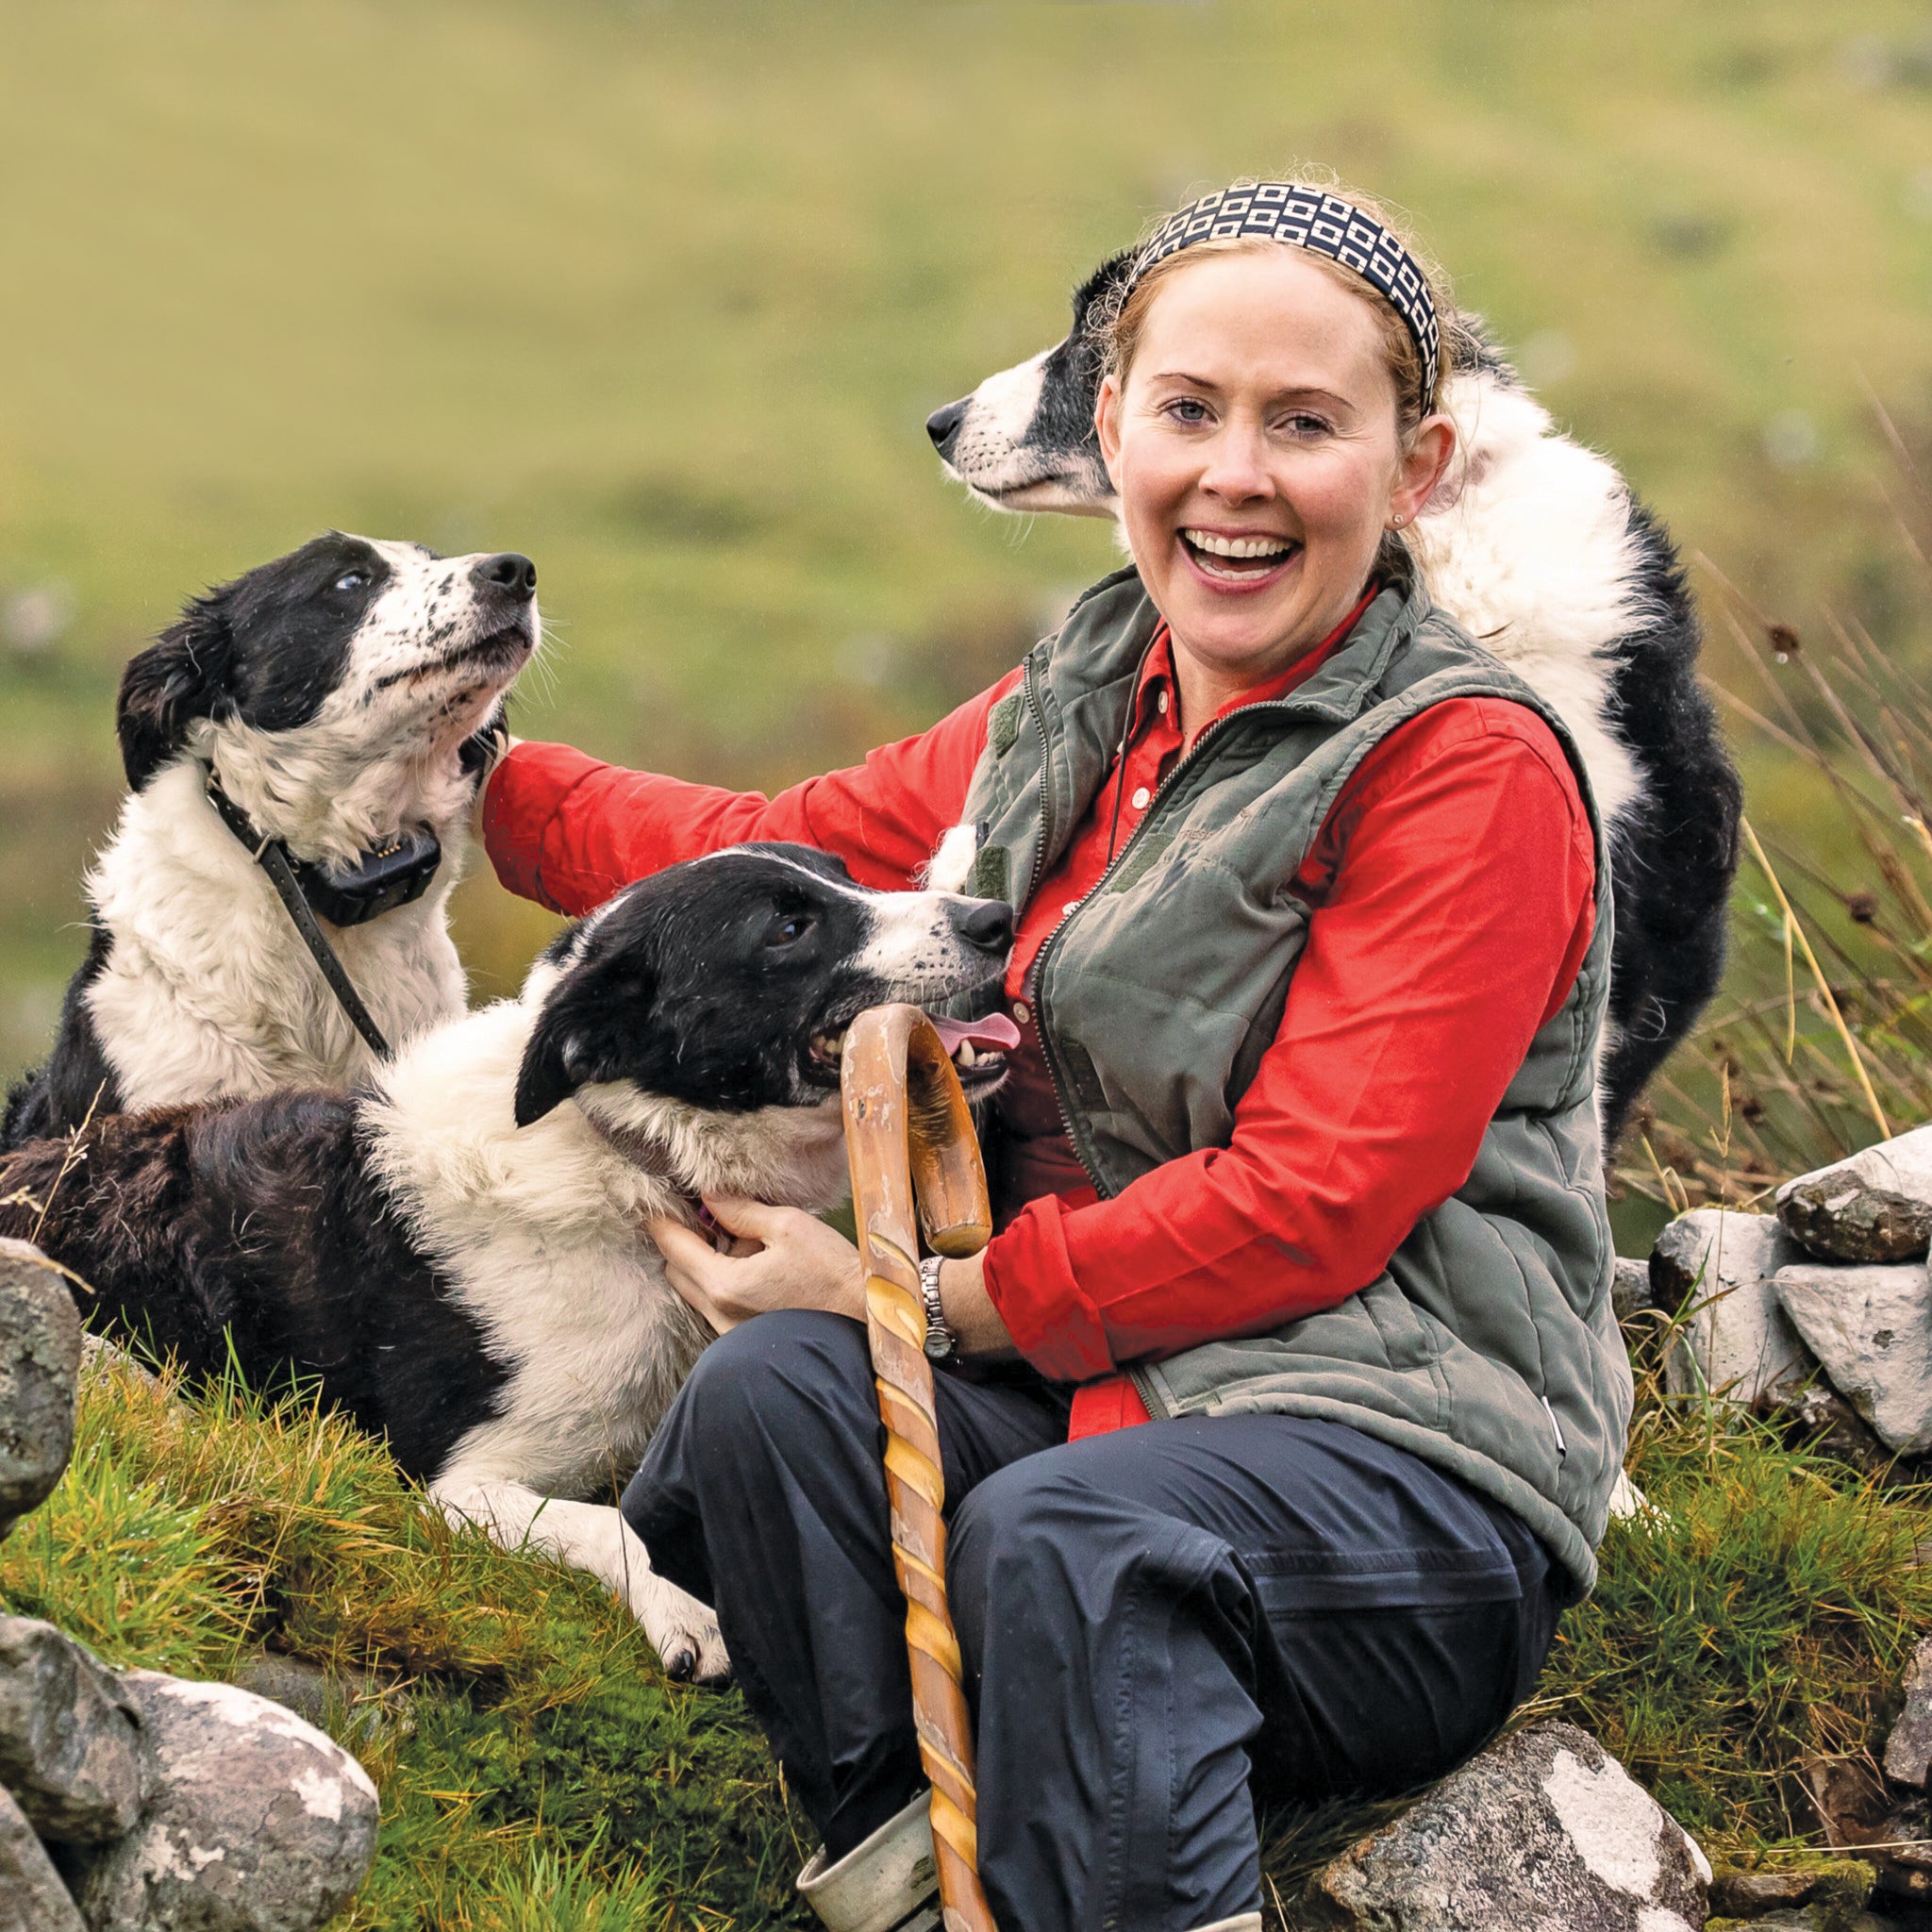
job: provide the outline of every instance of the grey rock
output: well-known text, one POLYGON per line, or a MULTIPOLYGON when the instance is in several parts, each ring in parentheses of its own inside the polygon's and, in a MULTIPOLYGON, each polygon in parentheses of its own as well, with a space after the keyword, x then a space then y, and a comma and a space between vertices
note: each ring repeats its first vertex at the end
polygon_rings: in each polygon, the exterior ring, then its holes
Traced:
POLYGON ((11 1791, 41 1838, 72 1842, 98 1842, 115 1838, 134 1826, 148 1785, 142 1736, 130 1703, 114 1676, 85 1649, 50 1624, 25 1618, 0 1617, 0 1785, 11 1791))
POLYGON ((1919 1642, 1902 1678, 1906 1704, 1888 1739, 1882 1760, 1886 1776, 1894 1783, 1924 1790, 1932 1774, 1932 1638, 1919 1642))
POLYGON ((1932 1235, 1932 1125, 1867 1148, 1844 1160, 1787 1182, 1776 1194, 1777 1214, 1786 1228, 1816 1257, 1856 1262, 1881 1263, 1925 1257, 1932 1235))
POLYGON ((1917 1457, 1932 1447, 1932 1282, 1924 1264, 1852 1266, 1804 1262, 1778 1271, 1776 1291, 1791 1324, 1821 1362, 1831 1383, 1892 1451, 1917 1457))
POLYGON ((1835 1927, 1862 1911, 1874 1890, 1874 1874, 1872 1865, 1853 1857, 1824 1857, 1801 1855, 1786 1862, 1755 1868, 1720 1870, 1709 1888, 1712 1918, 1775 1924, 1775 1915, 1808 1907, 1835 1927))
POLYGON ((81 1344, 81 1322, 66 1281, 42 1253, 25 1241, 0 1238, 0 1537, 48 1495, 62 1474, 72 1451, 81 1344))
POLYGON ((87 1932, 85 1922, 47 1854, 20 1807, 4 1789, 0 1789, 0 1932, 87 1932))
POLYGON ((1660 1235, 1651 1269, 1659 1302, 1676 1311, 1683 1322, 1665 1360, 1665 1385, 1672 1395, 1716 1398, 1743 1407, 1777 1402, 1802 1387, 1817 1367, 1780 1305, 1774 1279, 1780 1266, 1804 1259, 1802 1252, 1774 1219, 1720 1209, 1699 1209, 1677 1218, 1660 1235))
POLYGON ((340 1675, 310 1660, 264 1652, 250 1659, 233 1677, 239 1687, 279 1704, 321 1729, 334 1717, 336 1729, 357 1743, 366 1743, 413 1728, 408 1700, 399 1690, 386 1688, 372 1673, 354 1671, 340 1675))
POLYGON ((1704 1925, 1710 1870, 1696 1843, 1589 1735, 1567 1724, 1544 1723, 1515 1733, 1474 1758, 1392 1824, 1360 1842, 1319 1873, 1288 1916, 1296 1932, 1693 1932, 1704 1925))
POLYGON ((1615 1259, 1611 1289, 1612 1310, 1619 1324, 1627 1322, 1639 1313, 1655 1306, 1649 1261, 1620 1257, 1615 1259))
POLYGON ((126 1350, 108 1339, 88 1332, 83 1338, 82 1374, 114 1371, 130 1375, 155 1389, 160 1386, 158 1377, 126 1350))
POLYGON ((75 1889, 83 1911, 94 1927, 163 1932, 309 1932, 345 1906, 365 1877, 375 1851, 378 1802, 375 1788, 353 1757, 281 1706, 229 1685, 192 1682, 133 1670, 121 1680, 141 1715, 159 1775, 156 1793, 135 1831, 87 1859, 75 1889))
POLYGON ((1897 1458, 1846 1399, 1822 1375, 1779 1402, 1775 1411, 1807 1448, 1843 1462, 1864 1474, 1874 1474, 1891 1469, 1897 1458))

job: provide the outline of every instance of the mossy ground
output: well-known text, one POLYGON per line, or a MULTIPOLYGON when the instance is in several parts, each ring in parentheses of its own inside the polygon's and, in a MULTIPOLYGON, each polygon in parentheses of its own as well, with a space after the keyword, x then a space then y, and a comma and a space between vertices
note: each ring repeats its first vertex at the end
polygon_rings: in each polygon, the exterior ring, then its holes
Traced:
MULTIPOLYGON (((110 1365, 88 1374, 74 1464, 52 1500, 0 1547, 0 1599, 10 1611, 51 1617, 111 1660, 223 1678, 265 1646, 330 1665, 349 1689, 328 1721, 380 1783, 385 1815, 378 1865, 344 1926, 499 1931, 803 1925, 790 1885, 808 1845, 740 1699, 668 1684, 626 1614, 590 1579, 499 1551, 426 1512, 378 1445, 297 1399, 275 1405, 228 1387, 192 1395, 110 1365)), ((1609 1532, 1597 1594, 1567 1616, 1539 1695, 1524 1715, 1561 1714, 1591 1729, 1717 1857, 1820 1842, 1801 1779, 1807 1760, 1877 1748, 1909 1647, 1932 1624, 1932 1573, 1920 1559, 1932 1532, 1932 1499, 1920 1490, 1882 1488, 1749 1427, 1650 1405, 1640 1419, 1631 1464, 1654 1512, 1609 1532)), ((1391 1807, 1357 1806, 1271 1821, 1267 1869, 1284 1896, 1309 1865, 1381 1820, 1391 1807)))
POLYGON ((344 1696, 328 1724, 379 1781, 384 1807, 379 1861, 344 1927, 525 1932, 559 1928, 774 1926, 797 1923, 790 1885, 802 1856, 773 1765, 738 1699, 670 1685, 627 1614, 592 1581, 537 1559, 508 1557, 425 1511, 379 1446, 298 1399, 273 1406, 227 1388, 192 1396, 112 1366, 87 1374, 75 1460, 56 1494, 0 1548, 0 1599, 10 1611, 50 1617, 116 1664, 139 1663, 193 1675, 232 1677, 264 1646, 325 1663, 370 1691, 344 1696))

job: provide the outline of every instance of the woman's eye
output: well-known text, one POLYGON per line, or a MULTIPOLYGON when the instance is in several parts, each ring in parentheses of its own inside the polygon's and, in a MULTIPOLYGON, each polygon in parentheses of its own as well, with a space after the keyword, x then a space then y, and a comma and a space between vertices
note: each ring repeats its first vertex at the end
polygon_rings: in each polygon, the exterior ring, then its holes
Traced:
POLYGON ((1314 415, 1297 413, 1283 420, 1282 426, 1289 435, 1303 440, 1309 440, 1327 435, 1330 431, 1330 425, 1325 420, 1314 415))
POLYGON ((346 573, 336 580, 333 587, 338 591, 348 592, 358 591, 367 586, 370 580, 368 574, 361 571, 353 571, 346 573))
POLYGON ((1207 406, 1196 399, 1177 398, 1164 406, 1164 412, 1173 420, 1191 426, 1205 423, 1208 419, 1207 406))

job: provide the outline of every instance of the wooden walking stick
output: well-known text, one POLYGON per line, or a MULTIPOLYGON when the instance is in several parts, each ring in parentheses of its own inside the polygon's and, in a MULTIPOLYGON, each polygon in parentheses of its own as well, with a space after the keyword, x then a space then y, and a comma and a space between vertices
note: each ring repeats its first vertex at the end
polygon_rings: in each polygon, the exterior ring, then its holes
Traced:
POLYGON ((857 1226, 866 1272, 867 1322, 879 1408, 887 1434, 885 1460, 894 1569, 908 1604, 906 1627, 919 1751, 931 1786, 930 1815, 945 1932, 997 1932, 977 1873, 974 1755, 958 1645, 946 1599, 944 1488, 930 1363, 923 1351, 927 1321, 918 1281, 919 1223, 933 1252, 952 1258, 976 1254, 991 1237, 991 1212, 983 1166, 959 1081, 932 1021, 915 1007, 900 1004, 867 1010, 850 1026, 841 1063, 841 1085, 857 1226))

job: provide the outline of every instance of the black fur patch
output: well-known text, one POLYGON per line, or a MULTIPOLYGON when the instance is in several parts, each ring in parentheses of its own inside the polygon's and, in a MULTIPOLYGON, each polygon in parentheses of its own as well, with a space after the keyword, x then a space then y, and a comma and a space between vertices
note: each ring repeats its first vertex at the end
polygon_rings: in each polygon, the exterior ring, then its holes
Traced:
POLYGON ((128 784, 137 791, 181 749, 192 720, 236 718, 264 730, 287 730, 310 721, 341 676, 352 641, 391 571, 377 550, 362 540, 330 532, 195 599, 156 643, 131 659, 122 680, 116 724, 128 784))
POLYGON ((88 1326, 158 1360, 173 1356, 196 1378, 219 1374, 233 1359, 252 1387, 273 1390, 308 1382, 373 1434, 385 1435, 402 1469, 421 1480, 434 1476, 463 1432, 491 1418, 507 1371, 486 1354, 475 1321, 441 1292, 437 1276, 361 1159, 357 1102, 350 1096, 297 1090, 248 1103, 98 1119, 83 1134, 77 1160, 66 1139, 34 1141, 0 1161, 0 1194, 28 1197, 0 1208, 0 1233, 28 1237, 91 1285, 92 1295, 75 1294, 88 1326))
POLYGON ((1604 1066, 1602 1098, 1607 1142, 1614 1140, 1653 1073, 1690 1028, 1718 987, 1724 962, 1728 896, 1739 856, 1741 785, 1722 740, 1711 702, 1696 675, 1701 633, 1680 561, 1661 525, 1640 505, 1632 503, 1630 525, 1641 557, 1637 575, 1648 603, 1647 622, 1618 643, 1608 708, 1619 737, 1632 753, 1640 772, 1640 791, 1614 825, 1611 859, 1616 923, 1608 1011, 1620 1034, 1604 1066))
POLYGON ((89 952, 66 989, 54 1047, 42 1068, 23 1077, 8 1093, 0 1134, 0 1149, 67 1129, 93 1113, 104 1115, 118 1111, 121 1102, 118 1081, 104 1053, 84 995, 107 966, 112 941, 104 927, 92 927, 89 952))

